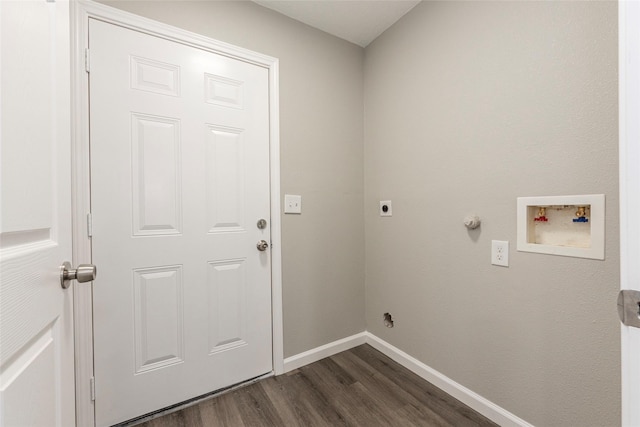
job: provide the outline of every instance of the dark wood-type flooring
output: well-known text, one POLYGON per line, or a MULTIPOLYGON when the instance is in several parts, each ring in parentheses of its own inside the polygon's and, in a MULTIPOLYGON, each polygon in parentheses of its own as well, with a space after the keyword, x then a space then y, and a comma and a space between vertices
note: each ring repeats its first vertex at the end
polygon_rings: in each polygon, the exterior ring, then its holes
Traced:
POLYGON ((216 426, 245 427, 254 426, 423 426, 497 426, 492 422, 371 347, 365 344, 282 375, 261 380, 255 383, 203 401, 197 404, 137 425, 145 427, 166 427, 183 426, 187 427, 216 426))

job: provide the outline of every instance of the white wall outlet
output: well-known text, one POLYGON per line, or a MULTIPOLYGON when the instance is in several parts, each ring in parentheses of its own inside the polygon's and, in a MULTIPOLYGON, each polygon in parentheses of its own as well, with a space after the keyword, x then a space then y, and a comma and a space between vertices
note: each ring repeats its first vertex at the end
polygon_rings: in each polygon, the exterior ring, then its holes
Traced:
POLYGON ((509 241, 504 241, 492 240, 491 264, 500 266, 509 267, 509 241))
POLYGON ((284 214, 301 214, 301 195, 291 195, 285 194, 284 199, 284 214))
POLYGON ((392 216, 392 202, 389 200, 385 201, 380 201, 379 210, 379 215, 382 216, 388 216, 388 217, 392 216))

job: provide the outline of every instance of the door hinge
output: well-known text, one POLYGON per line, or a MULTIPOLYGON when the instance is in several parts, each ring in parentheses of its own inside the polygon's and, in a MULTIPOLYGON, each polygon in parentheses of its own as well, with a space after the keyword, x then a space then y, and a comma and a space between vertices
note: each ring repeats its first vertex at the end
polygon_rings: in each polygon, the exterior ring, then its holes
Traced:
POLYGON ((90 52, 88 48, 86 48, 85 51, 85 70, 88 74, 90 71, 90 52))
POLYGON ((618 312, 620 320, 625 326, 640 328, 640 290, 625 290, 620 291, 618 295, 617 304, 618 312))
POLYGON ((95 379, 96 378, 92 377, 90 379, 90 397, 91 401, 95 401, 95 379))
POLYGON ((87 215, 87 235, 90 239, 92 236, 92 215, 93 214, 89 213, 87 215))

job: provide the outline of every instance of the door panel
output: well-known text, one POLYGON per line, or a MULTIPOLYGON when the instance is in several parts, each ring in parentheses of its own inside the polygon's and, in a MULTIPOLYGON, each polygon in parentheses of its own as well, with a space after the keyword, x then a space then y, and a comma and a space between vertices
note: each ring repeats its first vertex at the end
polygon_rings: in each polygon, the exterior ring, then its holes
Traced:
POLYGON ((59 279, 59 267, 63 261, 71 260, 71 244, 69 52, 69 4, 63 0, 53 3, 43 2, 1 1, 0 5, 1 27, 1 102, 0 267, 0 426, 74 426, 74 372, 72 314, 73 287, 63 291, 59 279))
POLYGON ((123 421, 272 371, 270 253, 257 251, 256 242, 270 239, 270 228, 259 230, 255 223, 261 218, 270 219, 269 160, 268 69, 91 19, 89 40, 91 55, 90 90, 92 216, 93 220, 92 257, 102 270, 94 288, 96 416, 98 426, 123 421))
POLYGON ((133 180, 133 227, 135 236, 180 234, 182 229, 182 187, 180 181, 182 174, 180 156, 180 141, 181 129, 179 120, 170 118, 156 117, 132 112, 132 152, 131 157, 133 180))
POLYGON ((134 295, 134 311, 135 315, 134 324, 134 336, 136 360, 136 374, 178 363, 184 362, 184 338, 183 317, 184 299, 182 275, 182 266, 166 266, 153 268, 135 269, 133 281, 134 295))

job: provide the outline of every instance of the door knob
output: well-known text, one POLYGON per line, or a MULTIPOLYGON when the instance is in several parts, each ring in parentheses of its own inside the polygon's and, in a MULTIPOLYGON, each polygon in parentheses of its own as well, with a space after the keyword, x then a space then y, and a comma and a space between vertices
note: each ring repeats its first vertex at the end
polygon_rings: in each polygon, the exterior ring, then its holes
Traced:
POLYGON ((260 251, 265 251, 269 246, 268 242, 267 242, 264 240, 260 240, 257 244, 257 249, 260 251))
POLYGON ((97 272, 96 266, 91 264, 81 264, 75 269, 71 269, 71 264, 66 260, 60 267, 60 282, 63 289, 67 289, 70 285, 70 280, 76 280, 81 283, 92 281, 96 278, 97 272))

